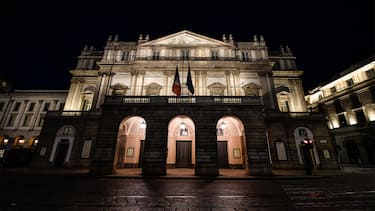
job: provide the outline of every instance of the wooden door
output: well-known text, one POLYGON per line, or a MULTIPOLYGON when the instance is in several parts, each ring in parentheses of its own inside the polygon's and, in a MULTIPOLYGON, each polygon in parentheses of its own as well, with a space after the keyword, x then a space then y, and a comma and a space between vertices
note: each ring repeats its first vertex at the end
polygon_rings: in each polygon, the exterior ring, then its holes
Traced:
POLYGON ((221 168, 228 168, 228 156, 227 141, 218 141, 217 144, 217 149, 218 167, 221 168))
POLYGON ((191 168, 192 166, 192 155, 191 157, 192 151, 192 142, 190 141, 176 141, 176 163, 175 167, 178 168, 191 168))

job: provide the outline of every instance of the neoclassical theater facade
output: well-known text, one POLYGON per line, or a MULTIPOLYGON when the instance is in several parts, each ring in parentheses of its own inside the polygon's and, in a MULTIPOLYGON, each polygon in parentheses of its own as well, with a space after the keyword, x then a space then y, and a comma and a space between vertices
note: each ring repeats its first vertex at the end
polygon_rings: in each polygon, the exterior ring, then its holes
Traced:
POLYGON ((272 173, 272 169, 302 169, 304 160, 300 141, 307 137, 314 141, 314 164, 317 169, 337 169, 336 156, 323 112, 307 112, 301 78, 303 72, 296 67, 295 58, 288 46, 281 47, 276 51, 269 51, 263 36, 254 36, 246 42, 235 41, 232 35, 225 35, 219 40, 185 30, 155 39, 140 35, 138 41, 120 41, 118 36, 109 37, 103 50, 97 50, 92 47, 85 47, 78 58, 77 66, 69 72, 72 74, 71 84, 65 100, 64 108, 58 111, 50 111, 45 115, 33 161, 33 166, 46 167, 56 166, 65 167, 82 167, 89 168, 92 174, 106 174, 115 173, 118 168, 142 168, 142 175, 166 175, 169 168, 193 168, 196 175, 207 176, 219 175, 219 168, 232 168, 241 169, 249 175, 267 175, 272 173), (178 95, 171 90, 175 80, 177 72, 182 94, 178 95), (186 84, 189 70, 194 91, 189 90, 186 84))

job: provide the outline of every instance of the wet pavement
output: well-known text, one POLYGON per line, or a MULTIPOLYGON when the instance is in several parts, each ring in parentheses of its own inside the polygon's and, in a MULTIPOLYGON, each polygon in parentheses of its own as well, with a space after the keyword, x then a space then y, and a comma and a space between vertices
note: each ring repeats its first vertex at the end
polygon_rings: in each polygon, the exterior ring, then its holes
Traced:
MULTIPOLYGON (((170 177, 158 178, 151 178, 115 176, 97 177, 88 176, 84 171, 76 170, 76 172, 47 174, 47 172, 37 174, 29 173, 24 172, 8 171, 2 175, 0 181, 0 210, 115 210, 229 210, 345 210, 375 210, 375 176, 372 171, 345 172, 338 174, 331 174, 324 176, 308 176, 296 175, 269 177, 239 177, 234 178, 222 177, 207 179, 186 176, 178 178, 174 171, 170 172, 170 177)), ((243 174, 238 171, 230 174, 243 174)), ((185 174, 190 172, 186 170, 185 174)))

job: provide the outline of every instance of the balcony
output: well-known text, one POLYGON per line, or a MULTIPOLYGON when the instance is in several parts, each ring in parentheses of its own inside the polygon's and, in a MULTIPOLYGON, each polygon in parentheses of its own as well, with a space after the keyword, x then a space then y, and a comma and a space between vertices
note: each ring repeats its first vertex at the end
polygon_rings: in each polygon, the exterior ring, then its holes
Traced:
POLYGON ((216 105, 220 104, 225 105, 262 105, 261 97, 255 96, 179 96, 181 97, 173 96, 106 96, 104 104, 118 105, 127 104, 145 104, 156 105, 179 104, 185 104, 206 105, 216 105))

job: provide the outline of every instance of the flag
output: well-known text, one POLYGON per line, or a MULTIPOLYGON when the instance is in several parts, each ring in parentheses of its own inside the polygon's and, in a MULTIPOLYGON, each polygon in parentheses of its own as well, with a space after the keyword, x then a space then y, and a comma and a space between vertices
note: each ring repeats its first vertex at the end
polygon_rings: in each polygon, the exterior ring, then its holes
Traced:
POLYGON ((191 74, 190 69, 190 65, 188 65, 188 72, 186 84, 188 88, 188 89, 192 95, 194 94, 194 90, 191 74))
POLYGON ((178 96, 182 95, 181 94, 181 86, 179 76, 178 70, 178 66, 176 66, 176 70, 173 84, 172 89, 173 92, 178 96))

